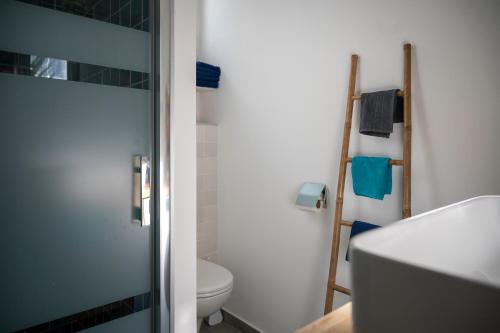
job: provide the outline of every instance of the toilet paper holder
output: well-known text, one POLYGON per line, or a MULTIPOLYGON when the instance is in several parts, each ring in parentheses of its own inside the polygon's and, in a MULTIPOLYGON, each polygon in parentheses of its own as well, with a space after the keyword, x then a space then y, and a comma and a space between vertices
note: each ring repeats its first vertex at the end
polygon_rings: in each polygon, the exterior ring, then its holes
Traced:
POLYGON ((307 182, 303 183, 299 190, 295 204, 300 209, 311 211, 318 211, 322 209, 327 207, 327 199, 328 193, 326 184, 318 183, 307 182))

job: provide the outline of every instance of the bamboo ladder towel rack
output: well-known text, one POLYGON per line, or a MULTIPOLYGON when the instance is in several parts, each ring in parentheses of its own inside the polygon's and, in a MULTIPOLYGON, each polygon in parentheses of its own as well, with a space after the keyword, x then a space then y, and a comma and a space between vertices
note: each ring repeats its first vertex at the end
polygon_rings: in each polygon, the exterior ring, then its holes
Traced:
MULTIPOLYGON (((338 178, 336 202, 334 219, 333 238, 331 252, 329 275, 326 296, 324 312, 326 314, 332 311, 333 301, 335 291, 350 295, 352 290, 336 284, 336 277, 339 251, 340 235, 341 226, 351 227, 352 222, 343 220, 342 217, 344 190, 347 164, 352 162, 352 158, 348 157, 354 101, 360 100, 360 96, 355 94, 358 60, 358 55, 354 54, 351 57, 350 77, 349 81, 344 129, 342 146, 338 178)), ((403 166, 403 202, 402 217, 406 218, 411 216, 411 48, 411 44, 404 44, 404 84, 403 91, 397 94, 404 98, 403 107, 403 160, 390 160, 390 165, 403 166)))

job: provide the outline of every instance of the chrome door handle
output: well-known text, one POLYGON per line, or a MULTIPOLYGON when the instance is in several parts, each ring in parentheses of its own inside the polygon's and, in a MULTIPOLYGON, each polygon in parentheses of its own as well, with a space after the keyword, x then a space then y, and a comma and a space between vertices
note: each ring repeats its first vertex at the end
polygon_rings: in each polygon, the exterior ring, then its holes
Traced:
POLYGON ((150 160, 148 156, 136 155, 133 158, 133 212, 132 223, 139 223, 142 227, 150 225, 150 203, 151 183, 150 164, 150 160))

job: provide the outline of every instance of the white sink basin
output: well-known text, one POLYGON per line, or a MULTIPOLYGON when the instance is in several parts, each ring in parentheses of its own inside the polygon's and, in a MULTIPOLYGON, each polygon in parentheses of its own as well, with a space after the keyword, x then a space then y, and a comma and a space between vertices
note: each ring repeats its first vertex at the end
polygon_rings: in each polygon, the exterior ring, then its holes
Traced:
POLYGON ((356 333, 387 333, 482 332, 500 332, 500 196, 484 196, 467 200, 403 220, 386 227, 377 229, 355 237, 351 243, 354 329, 356 333))

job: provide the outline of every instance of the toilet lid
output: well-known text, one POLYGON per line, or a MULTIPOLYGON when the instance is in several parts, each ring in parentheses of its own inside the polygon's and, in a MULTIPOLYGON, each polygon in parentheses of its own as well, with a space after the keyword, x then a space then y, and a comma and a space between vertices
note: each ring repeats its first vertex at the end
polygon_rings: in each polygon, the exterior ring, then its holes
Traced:
POLYGON ((205 260, 198 259, 197 264, 197 297, 208 297, 216 295, 224 292, 232 288, 233 278, 232 274, 225 268, 221 266, 205 260))

